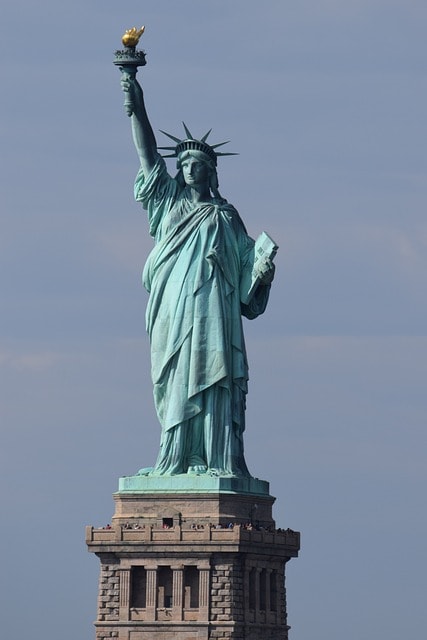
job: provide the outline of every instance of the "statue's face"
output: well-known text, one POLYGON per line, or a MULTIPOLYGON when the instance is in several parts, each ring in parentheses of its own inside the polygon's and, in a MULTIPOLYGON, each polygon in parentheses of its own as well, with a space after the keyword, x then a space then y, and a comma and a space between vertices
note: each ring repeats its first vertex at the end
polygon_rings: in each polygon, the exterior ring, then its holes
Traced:
POLYGON ((209 180, 209 169, 206 163, 188 155, 181 163, 181 167, 185 183, 190 186, 200 186, 208 184, 209 180))

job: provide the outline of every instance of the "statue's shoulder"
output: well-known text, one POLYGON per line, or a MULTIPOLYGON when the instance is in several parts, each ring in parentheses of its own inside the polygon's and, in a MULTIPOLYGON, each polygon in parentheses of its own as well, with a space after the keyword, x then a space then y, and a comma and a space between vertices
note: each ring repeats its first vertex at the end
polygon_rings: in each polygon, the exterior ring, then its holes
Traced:
POLYGON ((156 184, 157 188, 158 196, 168 195, 177 199, 182 196, 184 189, 178 182, 176 178, 172 177, 168 171, 164 158, 159 155, 156 163, 153 169, 153 180, 156 184))
POLYGON ((246 234, 246 228, 240 215, 236 208, 225 200, 224 199, 219 206, 224 213, 225 213, 227 217, 231 222, 234 228, 238 232, 242 232, 246 234))
POLYGON ((239 216, 237 209, 230 203, 226 200, 222 198, 213 198, 212 203, 229 215, 233 217, 239 216))

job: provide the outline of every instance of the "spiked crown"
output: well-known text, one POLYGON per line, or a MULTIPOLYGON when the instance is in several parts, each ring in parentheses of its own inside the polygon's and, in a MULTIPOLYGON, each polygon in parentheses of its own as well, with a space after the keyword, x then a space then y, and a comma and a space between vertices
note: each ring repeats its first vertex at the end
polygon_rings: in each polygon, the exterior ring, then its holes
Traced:
POLYGON ((163 157, 168 158, 178 157, 183 151, 200 151, 207 155, 212 160, 216 166, 218 156, 237 155, 236 153, 219 152, 214 151, 219 147, 230 142, 228 141, 218 143, 210 146, 206 141, 212 129, 211 129, 199 140, 193 137, 187 126, 183 122, 183 126, 186 134, 186 138, 182 139, 176 137, 161 130, 159 131, 174 141, 176 144, 175 146, 157 147, 162 150, 172 151, 173 153, 163 155, 163 157))

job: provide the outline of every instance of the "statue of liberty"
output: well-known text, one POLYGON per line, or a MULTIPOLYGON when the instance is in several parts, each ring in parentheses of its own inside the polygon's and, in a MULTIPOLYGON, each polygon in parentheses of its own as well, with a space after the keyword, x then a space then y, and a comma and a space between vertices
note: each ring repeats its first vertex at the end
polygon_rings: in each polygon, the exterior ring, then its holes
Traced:
POLYGON ((174 141, 174 147, 161 147, 172 152, 167 157, 176 157, 178 173, 175 177, 169 175, 163 158, 159 153, 155 137, 146 111, 142 89, 135 76, 122 68, 122 85, 131 117, 133 138, 140 161, 140 168, 135 181, 135 198, 148 213, 149 231, 156 241, 143 270, 143 283, 149 294, 146 321, 151 347, 151 371, 154 388, 154 401, 161 428, 160 450, 154 467, 140 470, 140 474, 164 475, 191 474, 250 477, 245 461, 243 441, 248 370, 241 315, 252 320, 265 311, 274 274, 274 265, 269 257, 256 261, 254 257, 255 241, 248 235, 237 210, 221 196, 218 189, 217 158, 226 154, 215 151, 220 145, 211 145, 206 141, 210 132, 197 140, 184 124, 185 139, 165 134, 174 141), (248 297, 248 282, 256 283, 254 292, 248 297))

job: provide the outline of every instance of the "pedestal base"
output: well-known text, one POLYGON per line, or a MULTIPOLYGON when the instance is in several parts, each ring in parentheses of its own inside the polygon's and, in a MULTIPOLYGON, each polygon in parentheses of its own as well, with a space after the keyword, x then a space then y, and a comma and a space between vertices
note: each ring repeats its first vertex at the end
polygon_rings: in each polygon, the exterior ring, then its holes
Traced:
POLYGON ((116 505, 116 510, 112 521, 122 524, 130 520, 134 523, 138 522, 162 528, 166 520, 170 526, 183 525, 213 525, 245 524, 249 523, 266 528, 274 527, 272 508, 275 498, 269 495, 269 483, 253 478, 231 478, 203 476, 176 475, 178 476, 132 476, 119 478, 119 491, 113 495, 116 505))
POLYGON ((298 532, 276 528, 272 515, 273 497, 268 494, 268 483, 250 485, 250 478, 241 493, 233 491, 234 478, 202 478, 194 491, 185 491, 186 478, 174 477, 174 489, 168 492, 165 485, 170 478, 139 477, 121 479, 118 492, 114 494, 116 509, 111 528, 102 529, 86 528, 86 541, 90 552, 95 552, 102 561, 96 627, 97 640, 214 640, 288 640, 285 580, 285 565, 289 559, 298 555, 300 541, 298 532), (258 492, 248 491, 256 485, 258 492))

